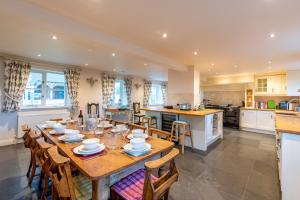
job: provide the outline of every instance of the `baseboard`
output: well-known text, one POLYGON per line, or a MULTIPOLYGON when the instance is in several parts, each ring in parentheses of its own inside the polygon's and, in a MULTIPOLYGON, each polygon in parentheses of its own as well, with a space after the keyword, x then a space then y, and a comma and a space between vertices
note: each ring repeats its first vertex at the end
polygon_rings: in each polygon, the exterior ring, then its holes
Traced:
POLYGON ((275 131, 270 131, 257 129, 249 128, 240 127, 240 130, 252 132, 265 134, 274 135, 275 135, 275 131))
POLYGON ((0 139, 0 146, 5 146, 9 145, 16 144, 16 139, 15 138, 12 138, 8 139, 0 139))

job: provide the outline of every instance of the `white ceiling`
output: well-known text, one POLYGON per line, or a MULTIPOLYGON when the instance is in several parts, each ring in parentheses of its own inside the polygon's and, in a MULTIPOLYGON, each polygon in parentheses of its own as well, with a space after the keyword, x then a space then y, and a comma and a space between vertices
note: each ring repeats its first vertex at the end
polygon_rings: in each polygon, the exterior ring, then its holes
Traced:
POLYGON ((88 63, 88 67, 109 70, 117 69, 119 72, 150 77, 154 79, 163 80, 167 78, 167 68, 185 70, 187 65, 194 65, 200 68, 202 75, 209 76, 220 74, 255 72, 300 68, 300 0, 228 0, 224 1, 216 0, 126 0, 1 0, 0 5, 0 51, 35 58, 37 54, 42 53, 40 59, 63 63, 83 66, 88 63), (169 35, 165 40, 160 35, 165 32, 169 35), (57 34, 58 40, 50 39, 53 34, 57 34), (275 38, 271 39, 268 34, 275 33, 275 38), (116 57, 111 56, 112 51, 116 53, 116 57), (197 56, 193 55, 194 50, 198 52, 197 56), (272 63, 268 64, 269 59, 272 63))

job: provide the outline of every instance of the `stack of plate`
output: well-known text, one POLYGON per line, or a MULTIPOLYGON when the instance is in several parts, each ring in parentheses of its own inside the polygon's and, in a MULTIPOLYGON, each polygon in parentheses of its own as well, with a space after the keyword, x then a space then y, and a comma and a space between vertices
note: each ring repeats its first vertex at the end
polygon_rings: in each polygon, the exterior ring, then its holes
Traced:
POLYGON ((80 134, 80 131, 78 130, 69 129, 65 129, 65 130, 64 134, 66 134, 57 138, 60 140, 66 142, 77 142, 82 141, 82 140, 84 137, 84 135, 80 134))
POLYGON ((131 155, 136 156, 140 156, 145 154, 151 151, 151 145, 147 143, 146 143, 144 138, 134 138, 129 141, 131 142, 127 144, 123 147, 125 152, 131 155))
POLYGON ((75 154, 82 155, 86 156, 91 155, 102 152, 105 148, 105 146, 104 144, 100 144, 100 140, 97 138, 90 138, 92 139, 87 139, 82 142, 83 144, 73 149, 73 151, 75 154))

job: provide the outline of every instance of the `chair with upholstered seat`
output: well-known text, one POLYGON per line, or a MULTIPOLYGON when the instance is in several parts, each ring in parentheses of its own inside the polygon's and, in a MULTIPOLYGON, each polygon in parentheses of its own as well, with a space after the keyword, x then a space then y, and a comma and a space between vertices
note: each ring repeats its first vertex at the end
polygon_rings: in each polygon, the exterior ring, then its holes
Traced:
POLYGON ((175 158, 179 153, 179 149, 173 148, 168 154, 161 158, 157 160, 146 162, 145 165, 146 170, 142 169, 139 170, 122 179, 111 187, 111 200, 119 200, 123 199, 130 200, 156 200, 161 199, 168 200, 169 190, 173 183, 177 182, 179 174, 176 167, 175 162, 175 158), (158 172, 158 177, 155 177, 152 173, 157 170, 158 172), (166 169, 167 164, 169 164, 168 168, 166 169))
POLYGON ((91 182, 87 177, 80 174, 76 176, 72 176, 70 164, 70 159, 59 154, 57 149, 57 145, 48 149, 48 153, 50 158, 50 163, 49 174, 52 180, 51 194, 52 198, 50 199, 57 199, 57 197, 62 199, 81 200, 87 200, 92 198, 92 186, 91 182))

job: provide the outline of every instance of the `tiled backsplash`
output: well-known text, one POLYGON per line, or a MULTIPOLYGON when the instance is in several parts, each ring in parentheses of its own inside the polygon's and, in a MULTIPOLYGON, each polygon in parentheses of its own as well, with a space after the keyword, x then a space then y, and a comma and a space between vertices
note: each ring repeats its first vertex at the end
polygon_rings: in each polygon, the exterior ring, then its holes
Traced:
POLYGON ((210 100, 210 104, 225 105, 230 104, 238 106, 242 106, 242 101, 244 101, 244 91, 205 91, 204 94, 204 99, 208 99, 210 100))

